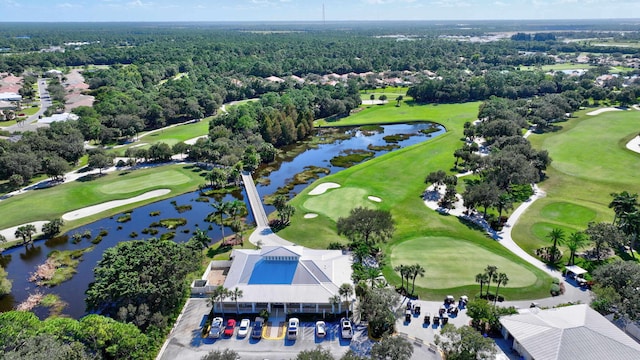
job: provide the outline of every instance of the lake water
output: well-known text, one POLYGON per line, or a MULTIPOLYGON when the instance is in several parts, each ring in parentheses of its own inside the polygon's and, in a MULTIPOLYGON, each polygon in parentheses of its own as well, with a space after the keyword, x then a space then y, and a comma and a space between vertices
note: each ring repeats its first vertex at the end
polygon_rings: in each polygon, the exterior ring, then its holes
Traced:
MULTIPOLYGON (((62 313, 77 319, 85 314, 84 293, 90 283, 94 280, 93 269, 101 258, 104 251, 122 241, 131 240, 130 234, 135 231, 138 235, 136 239, 148 238, 152 236, 142 234, 142 230, 148 227, 150 223, 169 218, 187 218, 187 225, 176 228, 174 241, 183 242, 188 240, 197 228, 207 230, 210 237, 217 241, 222 237, 220 226, 208 223, 204 220, 213 210, 211 205, 215 200, 208 202, 195 201, 201 196, 195 191, 134 209, 131 213, 131 221, 122 223, 116 221, 119 215, 103 219, 70 231, 68 235, 90 230, 94 239, 102 229, 109 232, 93 250, 83 255, 83 260, 77 268, 77 272, 72 279, 52 288, 39 287, 27 280, 40 264, 44 263, 51 250, 67 250, 87 248, 93 244, 87 239, 83 239, 75 245, 70 238, 68 242, 37 241, 33 248, 26 249, 22 247, 7 250, 0 255, 0 263, 7 271, 13 283, 12 294, 0 299, 0 311, 8 311, 23 301, 33 292, 52 293, 57 294, 67 305, 62 313), (192 209, 182 213, 178 212, 172 202, 178 206, 191 205, 192 209), (160 211, 160 216, 150 216, 153 211, 160 211)), ((387 145, 383 137, 396 134, 412 134, 410 138, 398 142, 401 148, 419 143, 444 133, 444 129, 440 126, 437 131, 427 136, 419 131, 430 127, 431 123, 412 123, 406 124, 384 125, 381 132, 362 132, 357 128, 345 129, 353 137, 308 149, 293 158, 283 160, 273 166, 275 170, 270 173, 268 185, 257 185, 258 192, 263 196, 271 194, 284 185, 296 174, 301 172, 308 166, 326 167, 333 173, 340 171, 343 167, 333 166, 329 162, 332 158, 349 150, 366 150, 368 145, 381 146, 387 145)), ((245 201, 246 196, 244 190, 224 196, 223 201, 237 199, 245 201)), ((39 317, 46 317, 49 310, 37 308, 33 310, 39 317)), ((294 187, 292 194, 298 193, 308 185, 302 184, 294 187)), ((154 236, 159 237, 170 230, 156 227, 160 232, 154 236)), ((274 211, 272 206, 264 206, 267 214, 274 211)), ((250 211, 246 223, 253 223, 253 217, 250 211)), ((375 156, 379 156, 390 151, 377 151, 375 156)), ((233 232, 226 227, 225 236, 233 232)))

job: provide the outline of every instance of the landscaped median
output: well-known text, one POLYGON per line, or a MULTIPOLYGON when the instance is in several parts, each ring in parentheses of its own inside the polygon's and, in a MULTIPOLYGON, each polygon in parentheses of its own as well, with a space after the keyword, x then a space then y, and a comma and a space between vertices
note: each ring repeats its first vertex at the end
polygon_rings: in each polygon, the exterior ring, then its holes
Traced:
POLYGON ((418 119, 437 122, 446 127, 448 132, 431 140, 387 154, 318 180, 290 201, 297 209, 290 226, 279 232, 280 236, 301 245, 316 248, 325 248, 332 242, 341 242, 346 245, 346 240, 337 235, 335 219, 347 209, 366 203, 367 207, 390 210, 396 223, 396 231, 393 239, 383 247, 389 258, 383 272, 387 280, 398 287, 401 281, 399 275, 392 268, 401 264, 408 265, 418 262, 426 268, 425 277, 416 279, 416 289, 421 298, 440 300, 447 294, 472 296, 479 291, 479 285, 475 283, 475 275, 482 272, 487 265, 494 265, 514 279, 513 284, 500 289, 500 293, 510 300, 548 297, 551 278, 542 271, 529 264, 510 252, 483 232, 469 227, 454 216, 443 215, 426 207, 421 196, 426 187, 424 181, 428 172, 451 168, 455 160, 453 156, 454 150, 459 148, 464 122, 474 120, 477 114, 479 103, 429 106, 409 105, 398 107, 388 105, 371 108, 332 124, 339 125, 356 125, 360 123, 382 123, 414 121, 418 119), (310 190, 327 181, 341 185, 320 195, 310 195, 310 190), (378 202, 369 200, 367 196, 374 196, 384 201, 378 202), (314 218, 304 218, 307 213, 319 214, 314 218), (323 196, 327 203, 322 205, 323 196))
POLYGON ((56 218, 62 218, 66 213, 65 224, 66 230, 136 207, 166 198, 197 189, 198 185, 204 183, 204 179, 201 175, 201 169, 195 166, 182 164, 127 171, 118 171, 87 179, 80 179, 76 181, 38 190, 33 190, 1 201, 3 215, 0 219, 0 230, 17 225, 38 221, 46 221, 56 218), (87 207, 94 207, 89 209, 92 214, 86 214, 87 207), (119 201, 109 206, 105 206, 112 201, 119 201), (81 216, 76 211, 82 211, 81 216))

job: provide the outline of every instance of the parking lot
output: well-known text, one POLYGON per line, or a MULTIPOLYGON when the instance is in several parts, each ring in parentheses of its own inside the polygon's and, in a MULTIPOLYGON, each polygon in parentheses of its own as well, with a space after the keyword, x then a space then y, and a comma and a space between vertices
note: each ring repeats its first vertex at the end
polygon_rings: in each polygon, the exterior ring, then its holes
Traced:
MULTIPOLYGON (((315 324, 310 322, 301 322, 298 336, 295 341, 286 339, 284 325, 282 329, 264 330, 262 339, 253 339, 249 336, 242 338, 237 338, 237 328, 233 337, 222 337, 218 339, 202 338, 201 331, 204 320, 210 309, 205 298, 190 298, 186 304, 182 314, 158 356, 157 360, 172 360, 177 359, 198 360, 212 350, 219 350, 230 349, 236 351, 242 359, 257 360, 268 359, 272 360, 287 359, 294 359, 300 351, 314 349, 319 346, 328 349, 337 360, 350 348, 355 350, 371 345, 363 326, 355 326, 354 338, 350 340, 343 340, 340 336, 338 323, 327 323, 327 334, 324 338, 320 339, 315 336, 315 324)), ((412 359, 440 359, 437 354, 428 350, 428 346, 418 342, 414 342, 414 353, 412 359)), ((409 340, 413 342, 412 336, 416 334, 409 334, 409 340)), ((403 331, 401 324, 397 330, 403 331)))
MULTIPOLYGON (((315 323, 301 322, 298 336, 295 341, 286 339, 284 329, 280 331, 275 330, 270 333, 268 328, 262 333, 266 336, 261 339, 253 339, 249 336, 242 338, 237 338, 237 328, 233 337, 222 337, 218 339, 201 338, 201 328, 204 318, 210 311, 205 299, 192 298, 188 302, 181 317, 174 328, 158 358, 165 360, 179 359, 198 360, 204 355, 213 350, 231 349, 239 353, 242 359, 294 359, 300 351, 311 349, 321 346, 330 350, 335 357, 340 357, 348 350, 352 342, 341 339, 339 333, 339 325, 335 323, 327 323, 327 335, 322 339, 315 337, 315 323)), ((356 335, 353 341, 357 341, 357 337, 361 332, 356 327, 356 335)))

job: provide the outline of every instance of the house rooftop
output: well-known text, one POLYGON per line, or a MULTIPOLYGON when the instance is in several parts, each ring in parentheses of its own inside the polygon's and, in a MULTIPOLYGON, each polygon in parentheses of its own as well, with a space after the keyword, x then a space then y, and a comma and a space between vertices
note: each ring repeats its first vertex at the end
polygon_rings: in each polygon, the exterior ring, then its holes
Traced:
POLYGON ((522 310, 520 314, 502 317, 500 321, 503 327, 534 360, 565 360, 640 359, 640 345, 604 317, 585 304, 557 308, 544 310, 535 308, 522 310))

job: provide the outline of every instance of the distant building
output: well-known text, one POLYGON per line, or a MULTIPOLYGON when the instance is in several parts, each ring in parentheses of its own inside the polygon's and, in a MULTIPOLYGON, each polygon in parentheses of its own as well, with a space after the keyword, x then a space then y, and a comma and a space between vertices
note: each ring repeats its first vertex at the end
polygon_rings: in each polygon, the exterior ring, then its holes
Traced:
POLYGON ((507 316, 500 318, 504 338, 512 341, 512 348, 521 355, 522 359, 529 360, 577 360, 628 359, 640 359, 640 345, 603 316, 585 304, 543 310, 536 308, 522 310, 519 314, 507 316))
POLYGON ((22 96, 16 93, 10 92, 1 92, 0 95, 0 101, 22 101, 22 96))
MULTIPOLYGON (((273 312, 280 310, 281 315, 289 313, 316 313, 342 311, 342 304, 335 306, 328 300, 335 295, 339 295, 339 288, 344 283, 352 283, 351 256, 343 254, 341 250, 318 250, 305 248, 301 246, 266 246, 257 250, 245 249, 234 249, 231 254, 231 261, 213 261, 201 279, 192 283, 192 293, 211 293, 217 286, 222 285, 229 290, 240 289, 244 295, 237 301, 241 312, 258 312, 263 309, 273 312), (226 277, 221 278, 220 274, 225 273, 226 277)), ((235 309, 235 301, 228 299, 224 302, 225 309, 235 309)))
POLYGON ((51 124, 49 123, 61 121, 76 120, 79 118, 76 114, 70 113, 64 113, 60 114, 55 114, 49 117, 42 118, 38 120, 38 123, 51 124))

